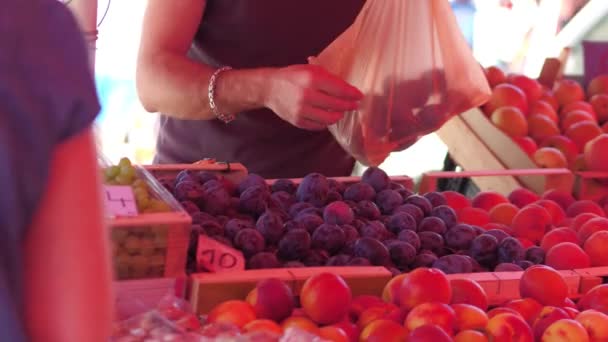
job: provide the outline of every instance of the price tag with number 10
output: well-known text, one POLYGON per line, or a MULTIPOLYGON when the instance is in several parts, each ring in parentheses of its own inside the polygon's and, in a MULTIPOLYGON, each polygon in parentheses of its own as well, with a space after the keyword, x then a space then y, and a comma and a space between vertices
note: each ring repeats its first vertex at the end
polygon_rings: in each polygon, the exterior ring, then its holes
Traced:
POLYGON ((199 235, 197 250, 197 263, 198 269, 216 273, 231 271, 241 271, 245 269, 245 263, 244 258, 241 252, 227 246, 205 235, 199 235))

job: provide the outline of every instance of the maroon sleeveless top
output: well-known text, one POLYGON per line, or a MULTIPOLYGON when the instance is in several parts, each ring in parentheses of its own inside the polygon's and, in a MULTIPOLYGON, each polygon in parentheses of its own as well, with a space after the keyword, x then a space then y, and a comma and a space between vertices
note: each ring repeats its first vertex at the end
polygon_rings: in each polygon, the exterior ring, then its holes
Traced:
MULTIPOLYGON (((354 21, 365 0, 266 0, 262 1, 242 0, 207 0, 207 6, 190 53, 190 57, 216 67, 227 65, 236 68, 277 67, 307 63, 307 57, 317 55, 354 21)), ((161 124, 157 145, 156 163, 189 163, 206 158, 214 158, 219 161, 240 162, 252 172, 267 178, 301 177, 311 172, 319 172, 328 176, 348 176, 352 172, 354 161, 339 145, 327 130, 318 132, 299 129, 286 122, 267 109, 262 109, 238 114, 236 120, 226 125, 218 120, 180 120, 161 115, 161 124)))

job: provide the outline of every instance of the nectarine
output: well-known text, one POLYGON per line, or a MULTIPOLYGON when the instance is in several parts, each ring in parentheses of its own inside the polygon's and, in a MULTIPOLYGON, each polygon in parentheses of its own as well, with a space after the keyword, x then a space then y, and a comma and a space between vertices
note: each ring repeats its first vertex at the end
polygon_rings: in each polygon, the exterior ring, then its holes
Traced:
POLYGON ((589 171, 599 171, 608 172, 608 134, 603 133, 591 140, 585 145, 584 152, 585 164, 589 171))
POLYGON ((526 136, 528 132, 528 124, 526 118, 522 112, 516 107, 498 107, 495 111, 491 113, 491 120, 494 125, 506 134, 513 137, 518 136, 526 136))
POLYGON ((545 116, 540 114, 534 114, 528 117, 528 132, 529 136, 535 140, 538 144, 542 143, 545 139, 550 137, 556 135, 560 134, 560 130, 557 124, 545 116))
POLYGON ((606 253, 606 246, 608 246, 608 231, 603 230, 596 232, 589 237, 584 244, 584 250, 589 257, 593 267, 608 266, 608 253, 606 253))
POLYGON ((591 97, 590 102, 596 114, 598 122, 601 123, 608 121, 608 94, 598 94, 591 97))
POLYGON ((384 320, 377 320, 369 324, 363 329, 359 338, 359 342, 399 342, 406 341, 408 334, 407 330, 399 324, 389 320, 384 320))
POLYGON ((528 113, 528 104, 525 93, 517 87, 510 84, 504 83, 496 86, 493 90, 490 98, 483 107, 483 110, 486 115, 490 115, 498 108, 506 106, 511 106, 519 108, 524 113, 528 113))
POLYGON ((436 302, 428 302, 416 306, 407 315, 404 325, 409 331, 413 331, 417 328, 426 325, 432 325, 437 326, 444 330, 448 335, 453 336, 456 319, 454 310, 447 304, 436 302))
POLYGON ((559 118, 558 115, 555 110, 549 103, 545 101, 539 100, 532 104, 530 108, 529 115, 531 115, 538 114, 547 116, 550 119, 557 124, 559 122, 559 118))
POLYGON ((582 121, 572 125, 565 131, 565 135, 571 139, 577 146, 581 152, 584 151, 585 145, 596 137, 603 133, 599 126, 595 122, 587 121, 582 121))
POLYGON ((589 257, 578 244, 567 242, 563 242, 554 246, 547 251, 545 258, 545 264, 558 270, 568 270, 591 267, 590 261, 589 257))
POLYGON ((567 342, 571 341, 584 342, 588 342, 589 338, 588 334, 585 328, 578 322, 574 320, 570 319, 563 319, 555 322, 548 327, 545 331, 542 336, 542 341, 551 342, 567 342))
POLYGON ((503 313, 495 316, 490 319, 486 328, 486 331, 491 341, 500 342, 510 342, 514 341, 523 342, 533 342, 534 340, 530 326, 519 316, 507 313, 503 313))
POLYGON ((523 298, 531 298, 546 306, 559 306, 563 304, 568 294, 568 288, 566 283, 562 276, 554 269, 550 267, 542 265, 534 265, 525 270, 520 281, 520 296, 523 298), (551 286, 546 286, 546 284, 551 284, 551 286))
POLYGON ((407 274, 402 283, 399 295, 401 306, 407 309, 412 309, 418 305, 429 302, 449 303, 452 296, 452 292, 450 284, 446 276, 441 270, 432 268, 426 268, 422 267, 414 270, 407 274))
POLYGON ((608 315, 598 311, 594 310, 586 310, 579 313, 575 319, 582 324, 589 334, 590 340, 592 342, 608 341, 608 315))
POLYGON ((452 297, 450 303, 453 304, 468 304, 476 306, 482 310, 486 310, 488 306, 488 300, 484 289, 476 282, 470 279, 451 279, 450 283, 452 290, 452 297))
POLYGON ((542 238, 540 246, 546 253, 551 247, 563 242, 567 242, 578 243, 578 239, 576 231, 570 228, 557 228, 550 231, 542 238))
POLYGON ((346 316, 349 310, 352 298, 351 290, 342 277, 331 273, 324 272, 313 276, 306 280, 300 292, 300 300, 302 307, 306 313, 311 319, 320 324, 330 324, 338 322, 346 316))
POLYGON ((585 100, 585 93, 581 85, 574 80, 566 79, 561 79, 554 84, 553 93, 559 105, 562 107, 572 102, 585 100))
POLYGON ((587 87, 587 96, 590 98, 598 94, 607 94, 608 92, 608 75, 603 74, 595 77, 590 81, 587 87))
POLYGON ((538 147, 536 142, 530 137, 528 136, 524 136, 526 137, 512 137, 512 139, 528 156, 532 156, 534 154, 538 147))
POLYGON ((536 204, 530 204, 520 210, 513 219, 512 227, 514 231, 515 236, 528 239, 533 242, 539 242, 547 231, 552 227, 552 218, 545 208, 536 204))

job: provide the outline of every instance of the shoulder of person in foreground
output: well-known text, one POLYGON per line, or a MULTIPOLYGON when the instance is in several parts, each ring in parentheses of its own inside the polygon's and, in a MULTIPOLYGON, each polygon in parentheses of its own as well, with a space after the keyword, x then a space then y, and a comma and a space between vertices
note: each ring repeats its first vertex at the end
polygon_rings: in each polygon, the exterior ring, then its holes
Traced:
POLYGON ((9 60, 0 61, 4 77, 2 87, 13 95, 8 115, 21 117, 12 121, 22 125, 20 129, 38 134, 28 146, 20 148, 27 153, 28 149, 42 160, 48 160, 48 164, 38 166, 46 169, 46 179, 24 242, 24 297, 25 311, 24 322, 31 341, 106 341, 110 331, 112 314, 111 281, 107 236, 103 221, 95 145, 90 125, 100 109, 83 39, 74 18, 66 7, 56 0, 21 0, 21 4, 9 1, 8 11, 17 19, 7 26, 10 35, 2 35, 1 49, 6 52, 7 45, 14 44, 9 60), (10 57, 15 57, 12 72, 7 70, 11 62, 10 57))

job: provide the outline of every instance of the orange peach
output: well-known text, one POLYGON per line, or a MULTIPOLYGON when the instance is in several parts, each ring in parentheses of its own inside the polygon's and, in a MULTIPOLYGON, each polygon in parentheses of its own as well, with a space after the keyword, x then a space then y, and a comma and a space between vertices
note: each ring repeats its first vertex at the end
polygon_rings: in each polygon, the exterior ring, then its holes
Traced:
POLYGON ((408 273, 402 282, 399 296, 401 307, 408 309, 412 309, 418 305, 423 303, 432 302, 449 303, 452 296, 451 286, 446 276, 441 270, 432 268, 426 268, 418 268, 408 273))
POLYGON ((508 200, 513 204, 519 208, 522 208, 529 204, 532 204, 540 199, 538 195, 532 191, 528 189, 524 188, 517 188, 511 192, 508 196, 508 200))
POLYGON ((452 304, 451 306, 454 311, 456 323, 455 327, 456 331, 460 331, 470 329, 483 329, 487 325, 488 319, 487 315, 484 311, 477 307, 472 305, 466 304, 452 304))
POLYGON ((504 307, 512 309, 518 312, 525 321, 532 325, 538 314, 539 314, 543 307, 539 302, 534 299, 530 298, 524 298, 522 299, 517 299, 511 300, 504 304, 504 307))
POLYGON ((311 319, 320 324, 330 324, 338 322, 346 316, 350 307, 352 296, 350 288, 340 276, 331 273, 323 272, 307 279, 304 284, 300 292, 300 300, 302 307, 306 313, 311 319))
POLYGON ((534 203, 541 206, 546 209, 549 214, 552 218, 552 225, 556 226, 560 225, 566 217, 565 210, 557 203, 553 201, 545 199, 542 199, 534 203))
POLYGON ((596 217, 589 220, 581 226, 577 233, 578 237, 578 243, 582 246, 593 233, 600 231, 608 231, 608 219, 604 217, 596 217))
POLYGON ((394 304, 399 305, 400 301, 398 296, 401 288, 402 281, 406 275, 406 273, 402 274, 394 277, 389 280, 383 289, 382 298, 385 302, 394 304))
POLYGON ((528 132, 528 124, 526 118, 522 112, 518 108, 514 107, 499 107, 491 114, 490 118, 493 124, 503 132, 508 135, 513 137, 516 136, 526 136, 528 132))
POLYGON ((393 320, 394 321, 400 324, 402 324, 407 316, 409 312, 409 310, 402 308, 397 308, 399 307, 395 308, 387 314, 384 318, 385 319, 393 320))
POLYGON ((602 171, 604 172, 608 171, 608 153, 605 152, 608 151, 608 134, 604 133, 599 135, 590 141, 585 145, 584 151, 585 165, 589 171, 602 171))
POLYGON ((379 319, 386 319, 386 316, 390 314, 396 307, 392 304, 389 304, 393 306, 386 305, 376 306, 364 309, 360 315, 358 316, 357 325, 359 329, 362 329, 366 326, 372 322, 379 319))
POLYGON ((252 306, 245 301, 235 300, 229 300, 216 305, 210 312, 208 316, 208 323, 221 323, 232 324, 240 328, 244 327, 248 323, 256 319, 256 315, 252 306))
POLYGON ((591 97, 590 102, 596 114, 598 122, 603 123, 608 121, 608 94, 598 94, 591 97))
POLYGON ((507 77, 507 81, 521 89, 525 93, 527 101, 530 103, 536 102, 541 96, 543 92, 543 89, 540 83, 536 80, 521 74, 512 74, 507 77))
POLYGON ((470 207, 471 205, 470 201, 467 197, 462 194, 455 191, 446 191, 442 192, 442 193, 446 199, 447 205, 457 211, 458 210, 466 207, 470 207))
POLYGON ((526 137, 512 137, 512 139, 528 156, 532 156, 534 154, 538 147, 536 142, 530 137, 528 136, 524 136, 526 137))
POLYGON ((591 266, 595 267, 602 266, 608 266, 608 254, 605 249, 608 244, 608 231, 604 230, 593 233, 588 239, 587 239, 583 246, 584 250, 589 257, 591 262, 591 266))
POLYGON ((486 210, 478 208, 469 207, 463 208, 457 211, 458 222, 466 224, 480 226, 484 226, 490 222, 490 218, 489 214, 486 210))
POLYGON ((559 105, 552 90, 544 90, 543 93, 539 99, 539 101, 543 101, 551 105, 554 109, 556 112, 559 108, 559 105))
POLYGON ((245 300, 254 308, 257 318, 264 319, 268 319, 276 321, 281 321, 291 315, 294 307, 294 297, 290 288, 281 280, 274 278, 270 278, 265 280, 260 281, 253 290, 252 289, 245 300))
POLYGON ((529 113, 531 115, 538 114, 543 115, 547 117, 552 121, 557 124, 559 122, 559 118, 558 115, 555 110, 548 102, 544 101, 537 101, 531 105, 529 113))
POLYGON ((542 196, 543 199, 551 200, 557 203, 561 206, 564 211, 573 203, 576 201, 571 193, 555 189, 550 189, 545 192, 542 196))
POLYGON ((581 85, 577 82, 572 80, 566 79, 561 79, 554 84, 553 93, 559 105, 562 107, 572 102, 585 100, 585 93, 581 85))
POLYGON ((549 137, 542 142, 541 147, 550 147, 555 148, 561 151, 566 158, 569 163, 574 161, 578 155, 578 146, 570 139, 562 135, 554 135, 556 136, 549 137))
POLYGON ((360 334, 360 330, 357 326, 357 325, 353 323, 348 320, 343 320, 343 321, 330 325, 330 326, 338 328, 345 332, 350 342, 357 342, 360 334))
POLYGON ((595 77, 590 81, 587 87, 587 96, 590 98, 598 94, 608 94, 608 75, 603 74, 595 77))
POLYGON ((596 202, 589 200, 579 200, 574 203, 567 208, 566 213, 568 217, 575 217, 582 213, 592 213, 604 217, 605 215, 604 211, 596 202))
POLYGON ((559 149, 551 147, 541 147, 533 154, 533 159, 537 166, 541 168, 567 168, 568 162, 564 155, 559 149))
POLYGON ((598 311, 594 310, 585 310, 577 315, 575 319, 580 323, 581 323, 588 333, 590 338, 590 342, 608 341, 608 315, 598 311))
POLYGON ((482 310, 486 310, 488 306, 487 296, 484 289, 475 281, 470 279, 451 279, 450 282, 452 293, 451 304, 469 304, 477 307, 482 310))
POLYGON ((340 328, 333 326, 326 326, 319 329, 319 337, 328 341, 335 342, 349 342, 349 338, 345 332, 340 328))
POLYGON ((275 321, 267 319, 257 319, 250 322, 244 326, 243 330, 246 332, 260 332, 262 331, 282 335, 283 331, 280 325, 278 325, 275 321))
POLYGON ((554 246, 547 251, 545 258, 545 264, 558 270, 569 270, 583 268, 587 268, 591 265, 589 257, 578 244, 567 242, 563 242, 554 246))
POLYGON ((506 106, 511 106, 519 108, 524 113, 528 113, 528 104, 525 93, 520 89, 513 85, 504 83, 496 86, 493 90, 490 99, 483 105, 483 110, 486 115, 490 115, 498 108, 506 106))
POLYGON ((565 132, 571 127, 575 124, 580 122, 587 121, 595 123, 596 122, 593 116, 589 113, 585 111, 578 110, 574 110, 565 114, 560 123, 561 132, 565 132))
POLYGON ((583 151, 586 144, 593 139, 603 133, 599 126, 595 122, 587 121, 583 121, 574 124, 565 131, 565 135, 571 139, 578 147, 579 151, 583 151))
POLYGON ((589 103, 585 101, 576 101, 568 104, 562 108, 561 107, 560 113, 560 117, 564 117, 571 112, 576 111, 582 111, 586 112, 591 115, 591 116, 595 121, 596 119, 596 114, 594 109, 592 105, 589 103))
POLYGON ((594 218, 599 217, 601 217, 594 213, 579 213, 573 220, 570 225, 570 228, 578 232, 583 225, 588 221, 594 218))
POLYGON ((488 318, 491 319, 496 316, 500 314, 505 314, 505 313, 514 315, 520 317, 523 321, 524 319, 520 313, 513 309, 505 307, 495 307, 487 312, 488 318))
POLYGON ((377 307, 385 307, 387 303, 386 303, 377 296, 367 295, 360 295, 352 299, 351 305, 349 311, 349 315, 352 320, 356 321, 361 313, 370 308, 377 307))
POLYGON ((569 319, 570 317, 566 311, 561 308, 553 306, 546 306, 541 309, 533 323, 531 324, 533 331, 536 340, 540 340, 543 334, 548 327, 555 322, 561 319, 569 319))
POLYGON ((447 304, 436 302, 427 302, 414 307, 408 314, 404 323, 404 325, 410 332, 421 326, 428 325, 434 325, 439 327, 451 336, 454 332, 455 322, 456 322, 455 311, 447 304))
POLYGON ((543 115, 539 114, 532 114, 528 119, 528 133, 530 137, 534 139, 538 143, 542 143, 545 139, 550 137, 556 135, 560 134, 560 130, 557 124, 550 119, 543 115))
POLYGON ((583 295, 577 303, 578 307, 581 311, 592 309, 596 310, 608 315, 608 284, 601 284, 596 286, 583 295))
POLYGON ((520 210, 513 219, 512 227, 515 235, 517 237, 525 238, 535 243, 539 243, 545 233, 550 229, 552 222, 552 218, 545 208, 536 204, 530 204, 520 210))
POLYGON ((501 203, 492 208, 489 213, 491 222, 503 224, 509 226, 511 225, 513 218, 517 213, 520 209, 518 207, 510 203, 501 203))
POLYGON ((363 329, 359 338, 359 342, 401 342, 407 340, 408 332, 404 327, 399 324, 389 320, 376 320, 368 325, 363 329))
POLYGON ((412 342, 426 342, 430 341, 437 342, 452 342, 452 339, 444 330, 437 326, 431 325, 425 325, 418 328, 411 332, 405 341, 412 342))
POLYGON ((534 265, 525 270, 520 280, 520 296, 523 298, 531 298, 546 306, 559 306, 563 304, 568 294, 568 288, 566 283, 562 276, 554 269, 550 267, 542 265, 534 265), (546 286, 546 284, 551 284, 551 286, 546 286))
POLYGON ((486 211, 490 211, 492 208, 501 203, 508 203, 508 199, 500 193, 493 191, 483 191, 474 196, 472 200, 472 206, 475 208, 480 208, 486 211))
POLYGON ((532 331, 529 325, 519 316, 507 313, 503 313, 495 316, 490 319, 486 327, 486 331, 491 341, 500 342, 510 342, 514 341, 523 342, 533 342, 534 340, 532 331))
POLYGON ((488 342, 488 337, 487 339, 486 335, 479 331, 473 330, 464 330, 460 332, 454 337, 454 342, 488 342))
POLYGON ((319 332, 319 328, 315 322, 306 317, 295 316, 291 316, 283 321, 281 324, 282 329, 285 331, 290 328, 297 328, 310 333, 314 334, 318 336, 319 332))
POLYGON ((490 66, 484 69, 486 73, 485 74, 489 84, 491 88, 493 88, 499 84, 504 83, 506 82, 507 78, 505 74, 499 67, 495 66, 490 66))
POLYGON ((555 322, 548 327, 544 332, 541 339, 542 341, 551 342, 566 342, 570 341, 585 342, 589 342, 589 337, 587 332, 585 328, 578 322, 574 320, 570 319, 563 319, 555 322))
POLYGON ((551 247, 563 242, 567 242, 578 243, 578 239, 577 234, 573 229, 567 228, 557 228, 550 231, 542 238, 540 246, 546 253, 551 247))

